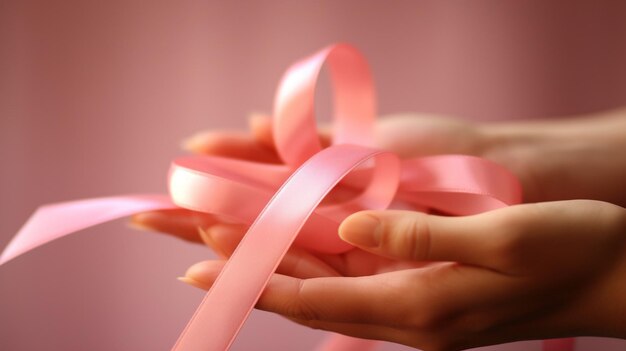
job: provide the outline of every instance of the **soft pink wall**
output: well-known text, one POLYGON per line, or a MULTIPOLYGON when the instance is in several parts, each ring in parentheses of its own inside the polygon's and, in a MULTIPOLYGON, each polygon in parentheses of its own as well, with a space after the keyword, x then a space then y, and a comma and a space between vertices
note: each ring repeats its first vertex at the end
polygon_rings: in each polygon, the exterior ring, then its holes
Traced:
MULTIPOLYGON (((111 194, 164 191, 168 161, 178 153, 179 140, 202 128, 242 128, 249 111, 270 111, 274 89, 283 70, 292 62, 334 41, 347 41, 359 46, 370 60, 378 85, 381 112, 415 111, 445 113, 486 120, 549 116, 591 111, 626 104, 626 1, 308 1, 65 1, 0 1, 0 247, 4 246, 36 206, 42 203, 111 194)), ((0 350, 168 350, 203 294, 174 280, 190 264, 208 257, 207 250, 168 237, 132 231, 122 221, 98 227, 47 246, 0 268, 0 350)), ((265 313, 255 313, 233 350, 306 350, 312 347, 320 335, 265 313)), ((586 341, 586 349, 623 350, 626 344, 620 341, 586 341)), ((508 350, 529 348, 521 344, 508 350)))

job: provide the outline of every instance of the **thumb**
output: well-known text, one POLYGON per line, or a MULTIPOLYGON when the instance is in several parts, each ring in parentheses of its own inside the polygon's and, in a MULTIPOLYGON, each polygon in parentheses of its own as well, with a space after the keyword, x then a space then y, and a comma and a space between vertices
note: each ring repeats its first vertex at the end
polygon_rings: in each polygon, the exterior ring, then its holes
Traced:
POLYGON ((480 215, 463 217, 443 217, 410 211, 388 210, 386 211, 364 211, 353 214, 343 221, 339 229, 339 235, 343 240, 364 250, 378 255, 401 260, 426 261, 454 261, 481 266, 491 266, 489 260, 496 248, 497 240, 493 240, 494 228, 485 224, 491 222, 480 215))

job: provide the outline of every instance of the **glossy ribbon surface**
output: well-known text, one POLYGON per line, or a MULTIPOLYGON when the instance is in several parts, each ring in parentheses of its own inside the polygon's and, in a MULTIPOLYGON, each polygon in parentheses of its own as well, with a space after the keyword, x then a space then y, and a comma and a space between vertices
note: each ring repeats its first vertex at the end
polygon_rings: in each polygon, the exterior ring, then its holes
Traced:
MULTIPOLYGON (((348 45, 342 44, 329 47, 291 66, 282 79, 276 95, 273 118, 273 134, 278 152, 284 164, 279 165, 208 156, 184 157, 173 161, 169 175, 169 195, 129 195, 76 201, 43 206, 35 212, 0 256, 0 264, 50 241, 99 223, 141 212, 162 209, 184 208, 227 217, 250 226, 248 231, 174 346, 178 351, 225 351, 232 343, 281 259, 292 244, 317 252, 340 253, 353 248, 338 238, 337 231, 340 222, 350 214, 363 209, 383 209, 398 206, 420 210, 434 209, 453 215, 469 215, 518 203, 521 199, 521 188, 515 177, 497 164, 475 157, 459 155, 445 155, 402 160, 392 153, 372 148, 375 107, 374 85, 366 61, 357 50, 348 45), (325 62, 329 67, 334 94, 333 146, 322 150, 318 135, 314 113, 314 93, 320 71, 325 62), (320 205, 325 196, 336 187, 345 187, 360 194, 342 203, 320 205)), ((325 350, 362 350, 374 344, 357 339, 340 337, 324 345, 325 350)), ((568 351, 574 349, 570 340, 544 343, 544 351, 568 351)))

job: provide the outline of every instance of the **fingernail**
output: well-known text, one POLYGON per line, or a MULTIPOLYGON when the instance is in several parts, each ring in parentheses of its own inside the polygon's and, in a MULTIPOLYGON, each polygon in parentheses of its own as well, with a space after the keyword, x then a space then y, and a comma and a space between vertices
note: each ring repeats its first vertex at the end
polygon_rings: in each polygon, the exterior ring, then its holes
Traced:
POLYGON ((198 231, 200 237, 205 244, 217 254, 221 257, 224 258, 228 258, 228 256, 224 250, 220 247, 216 241, 212 236, 211 231, 211 227, 206 230, 201 227, 197 227, 198 231))
POLYGON ((382 224, 378 218, 368 214, 357 214, 349 217, 343 221, 339 229, 339 234, 342 239, 356 246, 369 247, 378 247, 382 236, 382 224))
POLYGON ((127 222, 127 226, 134 229, 142 231, 155 231, 154 227, 150 225, 150 222, 158 218, 159 214, 151 212, 142 213, 136 214, 132 216, 129 222, 127 222))
POLYGON ((209 286, 213 283, 204 283, 207 282, 212 282, 219 274, 222 268, 225 261, 203 261, 194 264, 187 269, 184 275, 184 277, 188 278, 197 282, 201 285, 205 287, 209 286))
POLYGON ((194 151, 198 146, 199 140, 200 142, 198 134, 195 134, 185 139, 181 142, 180 146, 183 150, 190 151, 194 151))
POLYGON ((201 282, 191 278, 184 276, 182 277, 177 277, 178 280, 182 282, 200 289, 205 290, 209 290, 210 287, 208 287, 204 284, 201 282))
POLYGON ((141 231, 153 231, 153 229, 145 224, 136 222, 131 219, 131 221, 127 222, 126 225, 129 228, 141 231))

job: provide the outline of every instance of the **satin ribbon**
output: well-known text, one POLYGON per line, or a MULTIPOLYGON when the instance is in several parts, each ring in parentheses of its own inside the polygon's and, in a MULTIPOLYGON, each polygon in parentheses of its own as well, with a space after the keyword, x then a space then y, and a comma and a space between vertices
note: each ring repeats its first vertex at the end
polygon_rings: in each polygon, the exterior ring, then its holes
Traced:
MULTIPOLYGON (((468 215, 519 203, 521 199, 521 187, 513 175, 497 164, 475 157, 459 155, 445 155, 402 160, 392 153, 372 148, 375 102, 374 86, 366 61, 357 50, 348 45, 338 44, 329 47, 291 66, 282 79, 275 98, 273 132, 277 150, 284 164, 275 165, 211 156, 178 158, 172 162, 169 174, 169 195, 128 195, 75 201, 42 206, 33 214, 0 256, 0 265, 50 241, 103 222, 141 212, 164 209, 184 208, 227 217, 251 226, 173 348, 179 351, 226 350, 231 345, 279 262, 292 244, 317 252, 340 253, 353 248, 337 237, 338 224, 348 215, 362 209, 382 209, 400 206, 417 210, 434 209, 454 215, 468 215), (317 131, 314 112, 314 93, 320 71, 325 62, 328 66, 334 90, 333 146, 322 150, 317 131), (361 194, 345 202, 320 206, 325 196, 335 187, 346 187, 361 194)), ((362 350, 372 342, 344 337, 326 343, 325 350, 362 350)), ((544 351, 573 351, 570 339, 544 342, 544 351)))

